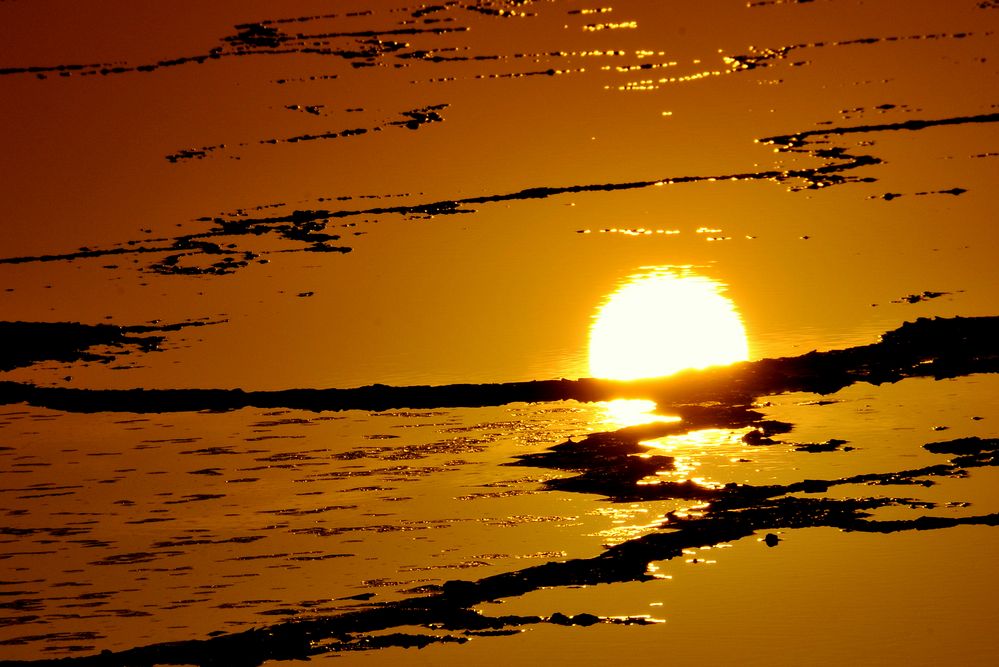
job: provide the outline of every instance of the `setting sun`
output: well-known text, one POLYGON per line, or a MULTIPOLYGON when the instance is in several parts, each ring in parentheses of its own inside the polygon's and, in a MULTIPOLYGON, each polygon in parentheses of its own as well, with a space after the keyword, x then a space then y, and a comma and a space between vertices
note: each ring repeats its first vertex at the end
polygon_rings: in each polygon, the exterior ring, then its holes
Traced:
POLYGON ((589 354, 590 372, 593 377, 626 380, 669 375, 681 370, 727 364, 748 359, 748 349, 744 327, 732 301, 722 294, 724 286, 708 278, 673 268, 657 267, 632 276, 598 309, 591 328, 589 354))

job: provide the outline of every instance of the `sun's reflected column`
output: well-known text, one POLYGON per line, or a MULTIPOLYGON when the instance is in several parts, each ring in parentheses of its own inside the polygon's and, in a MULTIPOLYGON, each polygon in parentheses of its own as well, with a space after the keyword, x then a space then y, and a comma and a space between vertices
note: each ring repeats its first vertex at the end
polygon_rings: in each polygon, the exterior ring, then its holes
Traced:
POLYGON ((665 415, 657 413, 658 407, 654 401, 646 399, 616 399, 609 401, 597 403, 596 406, 602 409, 604 413, 603 421, 597 423, 600 428, 617 429, 646 424, 661 422, 681 422, 680 417, 673 415, 665 415))
MULTIPOLYGON (((623 280, 598 308, 591 327, 589 356, 591 376, 621 380, 665 377, 683 370, 730 364, 748 359, 748 344, 743 322, 733 302, 724 294, 725 284, 696 273, 688 267, 657 266, 644 268, 623 280)), ((639 484, 694 483, 707 489, 721 484, 714 478, 719 466, 742 454, 742 431, 711 428, 685 432, 681 428, 676 434, 664 435, 642 442, 652 454, 666 451, 674 460, 674 467, 643 479, 639 484), (708 461, 710 470, 700 470, 702 464, 708 461)), ((605 425, 618 428, 661 422, 681 422, 678 416, 660 413, 654 401, 638 399, 619 399, 602 404, 605 425)), ((685 511, 695 511, 703 505, 686 503, 685 511)))
POLYGON ((694 273, 687 267, 646 267, 624 280, 599 308, 594 317, 590 332, 589 359, 591 377, 624 380, 667 376, 682 370, 728 364, 749 359, 748 345, 742 320, 732 301, 724 295, 725 284, 694 273))

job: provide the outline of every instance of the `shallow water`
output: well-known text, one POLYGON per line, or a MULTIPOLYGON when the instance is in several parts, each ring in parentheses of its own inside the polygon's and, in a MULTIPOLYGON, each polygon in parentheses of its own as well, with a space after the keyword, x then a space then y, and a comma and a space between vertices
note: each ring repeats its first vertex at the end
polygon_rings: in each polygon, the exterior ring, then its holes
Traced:
POLYGON ((660 658, 746 664, 986 664, 997 648, 995 489, 996 347, 988 338, 999 287, 993 222, 999 141, 997 3, 755 2, 584 4, 568 0, 439 3, 216 2, 145 6, 11 0, 0 5, 0 125, 4 140, 0 263, 0 661, 104 655, 92 664, 244 664, 326 658, 368 664, 508 664, 517 661, 587 664, 660 658), (591 368, 590 342, 615 297, 655 276, 711 287, 690 302, 655 290, 604 328, 618 338, 591 368), (785 364, 745 366, 704 386, 683 378, 645 385, 528 382, 662 373, 673 367, 782 358, 785 364), (906 322, 929 318, 984 318, 926 334, 899 369, 888 368, 894 347, 863 348, 906 322), (856 357, 809 357, 806 353, 850 348, 856 357), (746 340, 719 343, 719 321, 746 340), (369 391, 309 393, 379 384, 369 391))

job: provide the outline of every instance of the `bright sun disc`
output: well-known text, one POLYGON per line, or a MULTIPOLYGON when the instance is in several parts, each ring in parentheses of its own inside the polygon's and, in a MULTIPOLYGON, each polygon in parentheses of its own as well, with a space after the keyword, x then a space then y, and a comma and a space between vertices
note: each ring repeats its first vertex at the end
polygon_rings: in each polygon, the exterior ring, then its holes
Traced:
POLYGON ((625 380, 665 376, 681 370, 728 364, 748 359, 748 347, 744 327, 732 301, 723 295, 724 285, 705 277, 665 268, 654 268, 630 277, 597 311, 591 328, 589 355, 590 373, 593 377, 625 380))

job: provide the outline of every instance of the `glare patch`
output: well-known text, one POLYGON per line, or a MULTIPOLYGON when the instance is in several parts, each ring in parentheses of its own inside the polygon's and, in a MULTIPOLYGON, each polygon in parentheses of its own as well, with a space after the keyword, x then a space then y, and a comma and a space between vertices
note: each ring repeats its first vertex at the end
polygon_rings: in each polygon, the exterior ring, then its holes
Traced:
POLYGON ((598 309, 591 328, 589 354, 590 372, 593 377, 624 380, 666 376, 681 370, 728 364, 748 359, 748 346, 744 327, 732 301, 723 295, 724 286, 716 281, 674 267, 653 267, 631 277, 598 309))
POLYGON ((741 454, 746 449, 741 440, 742 431, 729 429, 703 429, 642 442, 644 446, 649 447, 652 453, 668 455, 674 457, 674 466, 672 470, 658 472, 655 476, 646 479, 641 483, 652 484, 665 481, 674 482, 683 482, 690 481, 706 488, 719 488, 724 485, 714 479, 720 461, 731 460, 732 456, 741 454), (712 471, 706 475, 699 471, 706 462, 712 471))
POLYGON ((592 514, 609 519, 612 526, 595 534, 603 540, 604 544, 608 546, 622 543, 649 533, 661 529, 663 521, 661 512, 651 512, 649 507, 633 504, 625 507, 613 507, 596 509, 592 514))
POLYGON ((597 404, 604 412, 602 425, 615 429, 658 422, 681 422, 680 418, 676 416, 659 415, 655 413, 657 406, 654 401, 642 399, 619 399, 597 404))

